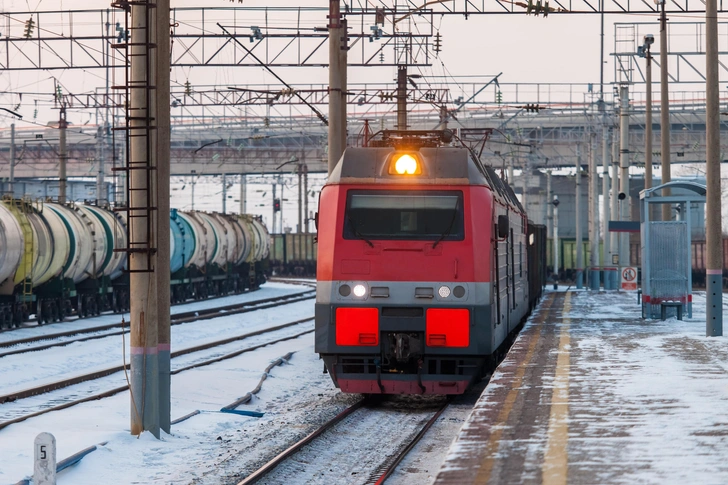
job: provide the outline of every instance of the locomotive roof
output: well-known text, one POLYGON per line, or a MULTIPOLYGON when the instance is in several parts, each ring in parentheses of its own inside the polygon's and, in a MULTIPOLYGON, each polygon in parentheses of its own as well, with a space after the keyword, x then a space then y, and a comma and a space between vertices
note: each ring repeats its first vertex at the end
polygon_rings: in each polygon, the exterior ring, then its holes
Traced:
POLYGON ((397 150, 393 147, 348 147, 328 178, 327 184, 391 184, 414 185, 478 185, 490 187, 498 198, 522 210, 521 205, 512 189, 499 177, 492 168, 474 160, 467 148, 445 146, 441 147, 422 147, 412 150, 397 150), (389 167, 391 156, 395 151, 417 153, 422 164, 422 175, 406 176, 389 174, 389 167))

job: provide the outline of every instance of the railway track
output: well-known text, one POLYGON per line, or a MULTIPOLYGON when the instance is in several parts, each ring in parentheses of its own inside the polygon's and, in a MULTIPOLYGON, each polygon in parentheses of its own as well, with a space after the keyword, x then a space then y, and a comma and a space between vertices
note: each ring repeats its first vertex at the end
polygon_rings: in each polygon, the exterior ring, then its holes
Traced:
MULTIPOLYGON (((4 351, 0 351, 0 358, 12 355, 64 346, 69 344, 103 338, 128 333, 129 329, 128 323, 115 323, 92 327, 19 339, 0 343, 0 349, 42 342, 51 340, 88 334, 96 334, 79 338, 75 338, 28 347, 4 351)), ((245 313, 258 310, 266 309, 307 300, 315 298, 315 291, 305 291, 297 293, 208 309, 178 313, 171 316, 171 325, 176 325, 225 316, 245 313)))
MULTIPOLYGON (((119 372, 129 368, 130 364, 115 366, 90 373, 0 396, 0 404, 8 403, 97 379, 119 372)), ((274 332, 312 321, 314 317, 308 317, 259 330, 175 351, 171 355, 172 359, 186 355, 211 349, 249 338, 274 332)), ((115 395, 128 389, 128 385, 124 385, 102 392, 50 406, 35 412, 0 421, 0 429, 27 419, 74 406, 86 402, 100 399, 115 395)), ((181 372, 223 361, 266 346, 297 338, 313 332, 313 329, 307 329, 302 331, 224 354, 224 355, 212 357, 171 371, 171 375, 175 375, 181 372)))
POLYGON ((250 485, 258 483, 287 483, 287 477, 296 477, 297 482, 328 483, 347 483, 354 479, 358 483, 381 485, 390 477, 400 463, 422 438, 448 407, 450 399, 440 402, 436 409, 431 404, 422 409, 420 405, 409 408, 410 404, 406 404, 397 409, 379 399, 364 398, 342 412, 313 432, 281 453, 237 484, 250 485), (333 468, 330 458, 322 450, 334 450, 340 459, 343 451, 350 457, 348 466, 338 464, 333 468), (368 435, 374 439, 366 442, 368 446, 362 448, 362 442, 368 435), (387 425, 398 426, 394 423, 400 423, 400 428, 394 431, 387 425), (306 479, 311 474, 311 480, 306 479))

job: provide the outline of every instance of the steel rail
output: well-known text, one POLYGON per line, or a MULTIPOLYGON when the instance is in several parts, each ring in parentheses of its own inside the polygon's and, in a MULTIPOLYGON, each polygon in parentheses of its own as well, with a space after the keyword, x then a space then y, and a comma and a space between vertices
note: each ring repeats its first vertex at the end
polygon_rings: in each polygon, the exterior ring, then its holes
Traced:
MULTIPOLYGON (((46 393, 73 385, 107 376, 124 370, 130 368, 130 363, 125 365, 120 365, 63 380, 45 384, 35 387, 3 395, 0 395, 0 404, 2 404, 46 393)), ((186 348, 171 353, 172 358, 208 349, 252 337, 279 330, 312 320, 312 317, 307 318, 259 330, 213 342, 186 348)))
MULTIPOLYGON (((128 384, 107 391, 64 403, 8 420, 0 422, 0 430, 10 425, 54 411, 65 409, 86 402, 102 399, 128 390, 128 384)), ((170 374, 175 375, 184 371, 205 366, 225 360, 271 345, 300 337, 313 332, 315 330, 307 330, 295 334, 242 349, 220 356, 173 370, 170 374)), ((243 335, 182 350, 172 353, 172 358, 211 348, 245 338, 271 332, 302 323, 313 320, 313 316, 305 319, 295 321, 243 335)), ((0 404, 7 402, 7 396, 0 396, 0 404)), ((117 366, 116 372, 123 370, 124 366, 117 366)), ((103 377, 109 373, 95 377, 96 378, 103 377)), ((108 369, 99 373, 107 372, 108 369)))
POLYGON ((393 474, 397 467, 410 452, 421 440, 450 404, 450 400, 449 398, 433 416, 413 438, 406 447, 404 447, 392 462, 388 465, 386 470, 381 475, 374 485, 382 485, 393 474))
POLYGON ((316 430, 281 453, 240 482, 236 485, 251 485, 263 478, 289 457, 295 454, 305 446, 333 427, 342 420, 362 407, 367 402, 367 398, 363 398, 324 424, 316 430))
MULTIPOLYGON (((286 460, 326 432, 330 430, 342 420, 360 408, 372 402, 372 398, 363 398, 324 424, 316 430, 291 446, 244 479, 236 485, 253 485, 265 477, 286 460)), ((385 461, 386 469, 380 475, 378 469, 376 473, 377 478, 376 485, 384 483, 391 475, 399 464, 422 438, 450 404, 450 399, 448 399, 398 454, 394 459, 385 461)), ((370 479, 367 483, 374 481, 370 479)))
MULTIPOLYGON (((214 318, 227 315, 234 315, 262 309, 271 308, 314 298, 310 290, 297 293, 236 304, 202 310, 187 312, 171 315, 172 325, 176 325, 189 322, 214 318)), ((19 339, 0 343, 0 348, 5 348, 60 338, 122 328, 120 332, 113 332, 39 346, 0 353, 0 358, 11 355, 63 346, 73 343, 103 338, 128 332, 128 326, 121 323, 115 323, 100 326, 19 339)))

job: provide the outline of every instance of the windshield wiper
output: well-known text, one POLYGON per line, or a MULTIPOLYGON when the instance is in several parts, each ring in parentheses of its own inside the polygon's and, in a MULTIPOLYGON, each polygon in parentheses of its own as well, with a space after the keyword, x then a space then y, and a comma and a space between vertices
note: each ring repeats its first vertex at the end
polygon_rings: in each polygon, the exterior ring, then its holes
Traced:
POLYGON ((355 236, 364 241, 372 248, 374 248, 374 247, 373 243, 358 231, 354 222, 350 215, 346 215, 349 222, 353 232, 355 236))
POLYGON ((437 241, 433 244, 432 249, 435 249, 437 245, 441 243, 446 237, 450 235, 454 226, 455 221, 458 215, 458 210, 460 199, 458 198, 455 206, 454 213, 447 230, 443 233, 441 235, 437 241))

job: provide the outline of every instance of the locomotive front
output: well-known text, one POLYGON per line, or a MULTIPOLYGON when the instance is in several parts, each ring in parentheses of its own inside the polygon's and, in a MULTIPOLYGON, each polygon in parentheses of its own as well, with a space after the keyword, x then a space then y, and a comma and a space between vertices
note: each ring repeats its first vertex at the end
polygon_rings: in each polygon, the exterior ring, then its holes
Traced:
POLYGON ((401 139, 399 144, 369 148, 348 148, 322 190, 319 202, 316 319, 316 348, 335 384, 344 392, 395 394, 460 394, 478 377, 493 348, 494 336, 490 330, 491 315, 490 256, 492 193, 467 149, 445 146, 435 143, 417 145, 413 140, 401 139))

